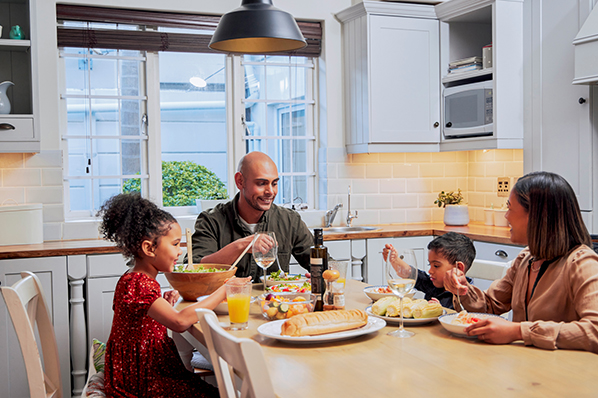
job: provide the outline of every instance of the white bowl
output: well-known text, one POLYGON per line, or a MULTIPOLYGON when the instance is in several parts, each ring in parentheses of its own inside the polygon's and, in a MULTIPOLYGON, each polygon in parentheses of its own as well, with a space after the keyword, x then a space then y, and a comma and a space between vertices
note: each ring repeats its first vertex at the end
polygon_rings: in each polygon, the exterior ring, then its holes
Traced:
MULTIPOLYGON (((386 288, 389 286, 385 285, 377 285, 375 286, 370 286, 363 289, 364 293, 372 300, 375 302, 376 301, 382 298, 391 296, 395 296, 394 293, 380 293, 373 291, 379 288, 386 288)), ((416 292, 412 292, 405 295, 405 297, 412 298, 415 293, 416 292)))
MULTIPOLYGON (((441 315, 438 319, 443 327, 449 332, 455 335, 463 337, 476 338, 476 336, 468 336, 465 330, 471 324, 452 324, 451 322, 457 317, 458 313, 453 313, 451 314, 441 315)), ((471 312, 468 314, 481 318, 500 317, 499 315, 484 313, 475 313, 471 312)))

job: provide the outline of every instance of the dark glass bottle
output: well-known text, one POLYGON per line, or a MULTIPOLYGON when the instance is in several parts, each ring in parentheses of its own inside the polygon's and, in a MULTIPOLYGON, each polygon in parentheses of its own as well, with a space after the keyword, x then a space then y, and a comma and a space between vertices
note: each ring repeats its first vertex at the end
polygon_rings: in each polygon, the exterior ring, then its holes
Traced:
POLYGON ((323 244, 323 233, 322 229, 314 229, 314 246, 311 247, 310 262, 311 286, 312 295, 315 295, 316 303, 315 301, 314 311, 323 311, 323 295, 325 287, 322 274, 328 267, 328 250, 323 244))

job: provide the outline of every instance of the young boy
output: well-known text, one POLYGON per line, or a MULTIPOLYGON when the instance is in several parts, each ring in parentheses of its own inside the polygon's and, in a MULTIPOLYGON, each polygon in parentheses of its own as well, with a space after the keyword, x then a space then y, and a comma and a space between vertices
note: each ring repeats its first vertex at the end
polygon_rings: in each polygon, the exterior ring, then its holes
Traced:
MULTIPOLYGON (((452 301, 453 297, 452 293, 444 289, 444 278, 447 271, 455 267, 459 268, 463 273, 467 273, 476 255, 476 251, 472 242, 467 236, 453 232, 449 232, 436 238, 428 244, 428 261, 430 265, 429 274, 419 270, 415 288, 425 294, 425 299, 429 300, 433 298, 437 299, 443 307, 453 309, 453 305, 452 301)), ((395 268, 405 266, 405 262, 399 258, 396 249, 390 244, 386 244, 383 253, 385 261, 390 252, 390 262, 395 268)), ((468 282, 471 283, 471 279, 467 278, 468 282)))

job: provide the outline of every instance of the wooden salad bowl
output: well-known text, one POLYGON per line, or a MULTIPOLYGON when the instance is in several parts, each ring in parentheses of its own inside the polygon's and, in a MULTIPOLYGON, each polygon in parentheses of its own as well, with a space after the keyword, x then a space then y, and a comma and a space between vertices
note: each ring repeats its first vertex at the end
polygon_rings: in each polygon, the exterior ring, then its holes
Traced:
POLYGON ((200 267, 209 268, 217 268, 223 270, 215 272, 176 272, 164 273, 172 288, 179 291, 182 298, 186 301, 196 301, 198 297, 211 294, 221 286, 227 278, 230 278, 236 273, 237 267, 229 271, 230 265, 222 264, 202 263, 188 266, 195 269, 200 267))

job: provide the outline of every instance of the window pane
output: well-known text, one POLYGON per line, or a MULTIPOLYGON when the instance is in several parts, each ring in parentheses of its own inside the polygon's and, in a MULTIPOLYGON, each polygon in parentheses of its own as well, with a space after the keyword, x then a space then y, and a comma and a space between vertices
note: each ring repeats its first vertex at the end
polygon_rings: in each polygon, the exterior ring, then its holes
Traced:
POLYGON ((73 211, 80 211, 84 210, 89 211, 91 210, 91 180, 75 179, 77 180, 69 180, 69 188, 70 210, 73 211))
POLYGON ((258 65, 244 65, 245 75, 245 98, 254 100, 257 99, 265 99, 266 97, 264 90, 265 84, 264 85, 265 77, 265 67, 258 65))
POLYGON ((272 66, 267 66, 266 69, 267 81, 266 79, 267 97, 268 100, 286 100, 290 99, 290 92, 289 88, 290 82, 290 67, 272 66))
POLYGON ((68 139, 68 176, 85 176, 88 172, 88 162, 90 149, 89 148, 89 141, 84 139, 68 139))
POLYGON ((221 54, 169 53, 160 53, 160 94, 163 180, 163 205, 168 206, 195 206, 195 199, 222 199, 227 197, 226 187, 228 174, 227 147, 225 73, 225 56, 221 54))

